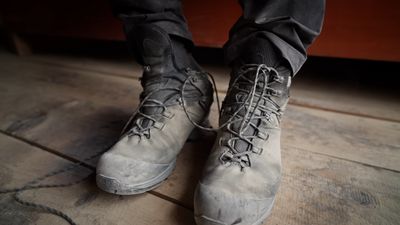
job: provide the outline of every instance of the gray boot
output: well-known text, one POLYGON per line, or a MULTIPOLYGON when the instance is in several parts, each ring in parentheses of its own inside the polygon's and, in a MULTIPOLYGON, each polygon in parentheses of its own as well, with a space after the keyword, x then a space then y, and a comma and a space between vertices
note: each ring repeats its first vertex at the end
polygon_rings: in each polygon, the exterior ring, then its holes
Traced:
POLYGON ((200 124, 207 118, 212 100, 212 86, 205 73, 201 71, 185 48, 183 44, 174 40, 157 26, 138 26, 132 31, 135 32, 134 45, 140 63, 144 64, 144 71, 142 81, 143 91, 141 95, 141 102, 136 113, 128 125, 128 130, 113 147, 102 156, 98 162, 96 179, 98 187, 107 192, 123 195, 137 194, 153 189, 162 183, 172 172, 175 166, 177 156, 194 128, 193 122, 200 124), (187 115, 194 121, 189 121, 187 115))
POLYGON ((215 143, 204 169, 203 175, 196 189, 194 203, 196 224, 201 225, 260 225, 270 214, 281 179, 280 120, 289 98, 289 89, 291 77, 291 72, 284 67, 271 68, 263 64, 242 64, 242 66, 233 70, 232 78, 228 92, 224 102, 220 122, 221 126, 226 125, 219 132, 215 143))

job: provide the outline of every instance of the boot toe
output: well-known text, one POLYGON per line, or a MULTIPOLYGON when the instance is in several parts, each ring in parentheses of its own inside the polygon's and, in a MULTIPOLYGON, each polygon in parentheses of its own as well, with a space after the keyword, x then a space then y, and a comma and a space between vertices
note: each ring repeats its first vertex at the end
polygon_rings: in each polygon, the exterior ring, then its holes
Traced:
POLYGON ((167 178, 170 174, 175 166, 175 160, 169 164, 157 164, 134 159, 122 155, 106 153, 100 158, 97 168, 96 182, 99 188, 109 193, 124 195, 137 194, 142 193, 154 188, 167 178))
POLYGON ((245 194, 232 193, 227 189, 216 188, 199 183, 195 195, 195 217, 197 225, 261 225, 270 213, 274 202, 274 197, 261 199, 244 195, 245 194))

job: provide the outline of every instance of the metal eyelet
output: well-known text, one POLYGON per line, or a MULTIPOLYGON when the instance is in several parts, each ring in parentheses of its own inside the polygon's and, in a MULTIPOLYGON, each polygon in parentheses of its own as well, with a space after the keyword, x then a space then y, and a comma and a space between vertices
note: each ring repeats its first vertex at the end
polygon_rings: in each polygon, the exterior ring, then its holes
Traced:
POLYGON ((151 71, 151 67, 149 65, 145 65, 144 67, 143 65, 143 70, 146 72, 150 72, 151 71))
POLYGON ((271 93, 271 95, 278 97, 280 97, 282 95, 282 91, 278 90, 272 90, 271 93))
POLYGON ((268 134, 264 132, 259 131, 257 134, 257 138, 258 137, 263 140, 267 140, 267 139, 269 135, 270 134, 268 134))
POLYGON ((283 83, 285 79, 284 78, 283 76, 278 76, 280 75, 276 76, 275 82, 276 81, 280 83, 283 83))
POLYGON ((196 76, 192 76, 191 78, 191 82, 194 83, 198 82, 198 78, 196 76))
POLYGON ((170 119, 174 117, 174 114, 166 110, 163 112, 163 116, 169 119, 170 119))
POLYGON ((162 130, 165 125, 164 123, 160 122, 154 122, 153 127, 157 129, 162 130))
POLYGON ((263 151, 263 148, 261 148, 253 147, 252 152, 256 154, 261 155, 263 151))

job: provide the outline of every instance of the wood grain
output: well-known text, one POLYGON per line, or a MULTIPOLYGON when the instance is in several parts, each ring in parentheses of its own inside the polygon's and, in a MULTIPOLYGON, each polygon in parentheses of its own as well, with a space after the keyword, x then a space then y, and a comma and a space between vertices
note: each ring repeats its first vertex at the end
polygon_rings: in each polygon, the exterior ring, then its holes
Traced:
MULTIPOLYGON (((27 191, 22 194, 24 200, 32 201, 56 208, 62 211, 71 217, 79 224, 93 224, 104 225, 108 224, 151 225, 157 224, 180 225, 194 224, 192 213, 186 209, 150 194, 145 194, 137 196, 119 196, 111 195, 101 191, 95 186, 94 179, 90 179, 80 184, 64 188, 56 188, 27 191)), ((31 146, 3 135, 0 135, 0 169, 0 177, 1 179, 0 188, 11 188, 20 186, 28 182, 33 178, 43 175, 50 171, 67 166, 70 162, 31 146)), ((23 206, 17 203, 11 198, 11 194, 0 195, 0 224, 14 225, 27 224, 67 224, 59 218, 52 215, 40 213, 41 212, 23 206)), ((51 183, 62 183, 74 180, 90 172, 88 169, 81 167, 72 174, 64 174, 52 179, 51 183)))
MULTIPOLYGON (((37 64, 30 62, 10 62, 2 67, 5 75, 0 78, 4 95, 1 106, 0 128, 7 131, 49 147, 75 158, 84 158, 96 151, 105 149, 116 140, 123 125, 137 103, 138 96, 141 90, 137 80, 99 74, 95 72, 83 71, 37 64), (18 75, 13 72, 19 70, 18 75)), ((400 171, 398 160, 400 141, 400 127, 398 123, 353 116, 295 106, 289 106, 283 122, 283 144, 287 146, 295 146, 310 151, 390 169, 400 171)), ((215 110, 212 116, 215 125, 217 118, 217 114, 215 110)))
MULTIPOLYGON (((364 87, 354 82, 347 82, 340 79, 343 68, 329 68, 329 64, 325 66, 330 70, 321 70, 317 75, 315 71, 309 71, 306 66, 297 77, 293 81, 290 103, 296 105, 300 105, 325 110, 367 117, 399 122, 400 120, 400 103, 398 95, 389 94, 377 90, 371 91, 371 87, 364 87), (336 78, 331 78, 326 81, 321 78, 328 75, 336 78)), ((29 61, 45 64, 51 66, 63 67, 93 72, 104 75, 138 78, 141 76, 141 68, 138 64, 126 57, 109 58, 105 57, 72 56, 48 54, 49 55, 42 54, 25 58, 29 61)), ((228 88, 230 71, 228 67, 221 65, 204 64, 205 70, 211 73, 216 81, 219 92, 226 92, 228 88)), ((361 77, 366 75, 348 65, 346 69, 350 70, 354 69, 352 73, 361 77)))
MULTIPOLYGON (((336 113, 290 105, 285 115, 283 125, 283 176, 282 183, 272 215, 266 224, 310 225, 355 224, 371 225, 380 224, 396 225, 400 219, 400 169, 398 163, 400 159, 400 127, 399 123, 336 113)), ((94 153, 105 149, 116 140, 123 125, 137 103, 137 97, 141 90, 138 81, 129 77, 112 76, 93 71, 54 66, 0 55, 0 130, 6 133, 46 147, 62 155, 80 160, 94 153)), ((27 192, 24 196, 62 209, 83 224, 130 224, 193 224, 192 213, 185 208, 192 208, 193 192, 213 141, 213 136, 204 136, 201 145, 195 142, 186 144, 178 160, 177 167, 169 179, 152 193, 134 197, 117 197, 102 193, 94 185, 93 179, 72 188, 54 189, 42 193, 38 191, 27 192)), ((66 160, 0 134, 0 187, 15 187, 37 175, 68 164, 66 160)), ((1 196, 0 218, 8 224, 60 224, 59 218, 37 213, 10 202, 9 196, 1 196)), ((71 179, 78 173, 73 173, 60 179, 71 179)), ((215 123, 216 114, 215 107, 212 116, 215 123)))
POLYGON ((360 117, 316 110, 304 107, 293 106, 289 106, 283 121, 283 144, 289 147, 295 147, 314 152, 354 161, 393 170, 400 171, 399 161, 400 159, 400 124, 391 122, 373 119, 368 119, 360 117))
POLYGON ((369 224, 367 225, 379 224, 396 225, 400 219, 398 212, 400 208, 400 174, 398 173, 364 166, 359 164, 314 154, 294 148, 285 147, 283 151, 283 179, 274 210, 270 219, 266 224, 306 224, 310 225, 333 224, 369 224))

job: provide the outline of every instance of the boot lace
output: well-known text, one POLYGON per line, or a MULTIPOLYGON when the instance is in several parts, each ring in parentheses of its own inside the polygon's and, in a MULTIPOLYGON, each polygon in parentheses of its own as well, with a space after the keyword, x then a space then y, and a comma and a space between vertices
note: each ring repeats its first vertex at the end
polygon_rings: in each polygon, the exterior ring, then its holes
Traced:
MULTIPOLYGON (((141 102, 124 127, 121 133, 123 135, 126 131, 126 135, 130 137, 136 135, 141 138, 144 136, 149 139, 151 136, 151 132, 152 128, 156 128, 161 129, 164 125, 160 120, 161 117, 171 118, 172 116, 170 112, 168 112, 167 105, 164 103, 170 99, 176 99, 181 105, 182 99, 187 98, 191 94, 183 94, 188 82, 194 87, 196 86, 193 83, 197 81, 197 77, 200 72, 194 71, 186 68, 185 73, 188 75, 183 82, 174 76, 166 76, 162 79, 165 81, 163 86, 147 93, 142 91, 141 98, 141 102), (157 100, 156 98, 152 98, 154 94, 161 91, 170 91, 168 98, 163 101, 157 100), (148 113, 144 112, 144 109, 150 109, 153 108, 155 113, 148 113), (175 84, 177 82, 181 83, 181 85, 169 85, 171 80, 175 80, 175 84)), ((195 98, 200 99, 205 95, 201 90, 197 90, 202 96, 195 98)))
POLYGON ((151 98, 157 91, 170 90, 175 91, 179 91, 179 89, 163 87, 156 91, 153 91, 144 96, 136 110, 131 116, 121 132, 121 135, 125 133, 129 137, 136 135, 141 138, 144 136, 149 139, 151 136, 150 130, 154 127, 158 127, 159 128, 163 126, 160 122, 158 122, 160 115, 167 115, 167 108, 164 102, 151 98), (143 111, 144 108, 155 108, 155 113, 148 114, 143 111), (127 130, 130 125, 130 128, 127 132, 127 130))
POLYGON ((284 77, 280 76, 276 69, 267 66, 263 64, 259 65, 254 65, 250 64, 244 66, 237 76, 228 93, 233 91, 237 92, 235 95, 235 101, 225 104, 223 108, 237 108, 230 120, 226 126, 228 132, 231 133, 231 138, 221 144, 227 147, 225 151, 221 155, 219 159, 221 163, 229 165, 233 163, 239 165, 242 169, 246 167, 251 167, 250 154, 256 154, 260 155, 263 151, 263 149, 255 146, 254 140, 258 138, 266 141, 269 137, 267 133, 263 131, 259 124, 263 122, 271 122, 271 116, 275 115, 279 118, 282 114, 280 107, 271 97, 275 96, 278 97, 281 95, 280 91, 273 89, 268 85, 272 82, 276 82, 283 83, 284 77), (234 144, 241 140, 247 144, 245 150, 237 148, 234 144), (243 85, 250 85, 253 87, 250 90, 240 87, 243 85), (252 128, 254 131, 252 135, 245 134, 247 130, 252 128), (254 79, 250 79, 245 75, 255 73, 254 79), (239 129, 233 129, 235 123, 239 123, 239 129), (244 115, 240 114, 244 110, 244 115))
MULTIPOLYGON (((275 68, 266 66, 265 64, 245 64, 241 69, 227 91, 227 96, 231 96, 231 93, 235 93, 235 97, 236 101, 230 102, 224 102, 224 109, 228 108, 235 109, 228 120, 215 129, 201 126, 191 119, 186 110, 182 89, 181 95, 183 100, 183 107, 186 115, 193 125, 201 129, 211 131, 217 131, 224 128, 232 135, 227 141, 220 140, 220 144, 228 147, 221 155, 219 159, 222 164, 226 165, 237 164, 243 169, 246 167, 251 167, 250 154, 261 154, 264 150, 255 146, 254 141, 257 137, 264 140, 268 140, 268 134, 262 131, 259 125, 254 121, 271 121, 271 116, 275 115, 279 118, 282 114, 280 106, 270 98, 274 96, 279 97, 281 92, 270 87, 270 83, 275 82, 282 83, 284 79, 275 68), (247 142, 247 147, 244 151, 236 148, 235 145, 239 141, 247 142), (246 135, 245 133, 250 127, 255 130, 254 135, 246 135), (233 124, 240 123, 239 129, 233 129, 233 124), (248 74, 255 74, 253 78, 249 78, 248 74), (251 86, 250 90, 247 88, 243 88, 243 86, 251 86), (244 115, 239 114, 244 110, 244 115)), ((225 111, 220 109, 219 100, 217 95, 218 110, 221 118, 225 111)), ((213 83, 215 92, 217 92, 214 81, 213 83)))

